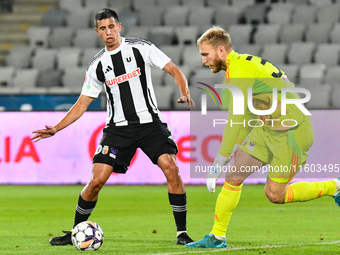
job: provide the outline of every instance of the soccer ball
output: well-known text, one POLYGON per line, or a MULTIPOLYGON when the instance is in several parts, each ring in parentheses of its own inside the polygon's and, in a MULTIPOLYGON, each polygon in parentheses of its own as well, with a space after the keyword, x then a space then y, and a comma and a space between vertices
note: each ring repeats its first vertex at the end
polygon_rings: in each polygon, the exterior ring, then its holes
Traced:
POLYGON ((102 230, 100 226, 96 223, 92 221, 84 221, 75 226, 72 230, 71 237, 72 242, 75 247, 79 250, 83 251, 88 250, 96 250, 100 248, 104 240, 104 235, 102 230))

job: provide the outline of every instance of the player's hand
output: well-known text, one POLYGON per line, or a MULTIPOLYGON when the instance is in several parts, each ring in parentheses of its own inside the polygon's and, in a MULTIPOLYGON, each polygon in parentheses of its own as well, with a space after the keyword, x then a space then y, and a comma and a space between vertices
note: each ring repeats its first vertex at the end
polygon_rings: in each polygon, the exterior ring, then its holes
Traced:
POLYGON ((210 193, 214 193, 215 192, 216 182, 217 180, 221 175, 223 171, 223 166, 225 166, 233 157, 235 152, 238 150, 239 146, 240 145, 235 145, 231 154, 227 157, 224 156, 218 153, 213 163, 213 167, 211 171, 207 174, 207 179, 206 184, 208 189, 210 193))
POLYGON ((207 175, 207 179, 206 184, 208 189, 210 193, 214 193, 217 179, 220 177, 223 171, 223 166, 225 165, 232 159, 233 155, 231 154, 227 157, 224 156, 220 154, 218 154, 214 160, 212 169, 207 175))
POLYGON ((57 131, 55 127, 51 126, 49 126, 45 125, 45 129, 38 130, 31 132, 36 134, 30 139, 34 141, 34 142, 38 142, 39 140, 47 138, 53 136, 57 131))
POLYGON ((189 97, 185 96, 181 96, 177 101, 177 103, 187 103, 189 108, 194 107, 194 101, 189 97))

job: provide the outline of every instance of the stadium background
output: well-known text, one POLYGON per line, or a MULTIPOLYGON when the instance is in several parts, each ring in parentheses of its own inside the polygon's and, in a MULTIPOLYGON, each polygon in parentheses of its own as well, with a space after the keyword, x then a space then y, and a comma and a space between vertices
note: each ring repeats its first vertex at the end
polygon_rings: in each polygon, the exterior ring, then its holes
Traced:
MULTIPOLYGON (((340 1, 324 0, 257 1, 249 0, 114 0, 0 0, 0 31, 0 158, 1 184, 72 184, 86 181, 90 175, 90 136, 104 124, 106 100, 105 94, 91 104, 89 117, 59 134, 54 138, 33 145, 29 140, 31 131, 56 122, 61 118, 79 96, 87 64, 103 46, 93 27, 93 14, 107 5, 118 12, 123 28, 121 34, 149 39, 169 56, 181 68, 188 78, 192 96, 199 110, 201 90, 196 89, 195 80, 211 78, 216 84, 223 81, 224 72, 214 75, 202 65, 196 42, 201 33, 214 24, 221 26, 231 33, 234 50, 261 56, 281 68, 296 85, 306 88, 311 92, 312 98, 307 104, 308 108, 329 117, 313 121, 318 132, 322 135, 324 126, 333 127, 324 137, 317 136, 321 145, 324 140, 330 141, 336 134, 336 120, 339 113, 340 77, 339 55, 340 49, 340 1), (46 170, 52 167, 52 171, 61 170, 75 173, 70 179, 61 179, 46 170), (80 124, 93 125, 84 131, 80 124), (51 164, 57 155, 59 164, 51 164), (50 177, 53 181, 45 180, 42 176, 50 177), (94 126, 95 118, 101 119, 94 126), (84 145, 76 141, 85 141, 84 145)), ((179 92, 171 76, 160 70, 153 69, 153 82, 159 106, 174 133, 175 140, 180 143, 182 150, 179 162, 182 175, 189 173, 190 150, 195 149, 190 144, 189 114, 185 106, 176 104, 179 92)), ((164 177, 138 152, 137 163, 128 170, 133 173, 122 180, 111 179, 113 184, 164 184, 164 177), (148 174, 156 179, 136 182, 137 164, 154 169, 148 174)), ((323 153, 325 163, 336 163, 337 140, 323 153)), ((213 148, 208 155, 200 152, 206 163, 211 164, 218 145, 218 139, 209 145, 213 148)), ((204 178, 191 181, 189 175, 186 183, 199 184, 204 182, 204 178)), ((209 105, 210 109, 219 110, 211 101, 209 105)))

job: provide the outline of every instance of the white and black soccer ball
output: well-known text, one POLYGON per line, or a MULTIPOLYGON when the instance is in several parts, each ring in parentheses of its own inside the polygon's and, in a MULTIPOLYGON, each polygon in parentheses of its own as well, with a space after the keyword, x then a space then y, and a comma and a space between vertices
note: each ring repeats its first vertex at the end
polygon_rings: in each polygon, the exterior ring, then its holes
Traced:
POLYGON ((72 242, 75 247, 79 250, 83 251, 92 250, 96 250, 100 248, 104 240, 104 235, 102 230, 100 226, 96 223, 92 221, 84 221, 75 226, 72 230, 71 237, 72 242))

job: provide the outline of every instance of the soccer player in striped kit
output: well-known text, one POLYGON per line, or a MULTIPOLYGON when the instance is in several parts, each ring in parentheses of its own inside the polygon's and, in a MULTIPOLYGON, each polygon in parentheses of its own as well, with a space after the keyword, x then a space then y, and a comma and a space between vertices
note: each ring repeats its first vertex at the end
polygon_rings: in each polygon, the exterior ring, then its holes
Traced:
MULTIPOLYGON (((81 117, 93 100, 97 98, 103 87, 107 96, 107 113, 106 126, 103 131, 103 135, 93 158, 92 176, 80 194, 75 215, 74 226, 88 219, 97 202, 99 192, 110 176, 112 172, 125 173, 137 148, 141 148, 154 164, 158 165, 164 173, 167 181, 169 202, 172 207, 177 229, 177 244, 184 245, 193 241, 187 234, 186 225, 187 206, 185 189, 176 162, 177 146, 166 123, 162 123, 156 100, 151 78, 151 68, 156 67, 162 69, 172 75, 182 94, 177 103, 186 103, 189 108, 194 106, 189 92, 186 78, 179 68, 161 51, 152 43, 144 39, 124 37, 120 36, 121 26, 116 12, 105 7, 95 15, 95 30, 105 44, 105 48, 100 51, 89 64, 86 74, 81 94, 78 100, 60 122, 54 126, 48 126, 44 129, 34 131, 35 135, 31 139, 35 141, 50 137, 68 126, 81 117)), ((72 244, 70 231, 64 231, 65 235, 50 238, 50 245, 63 245, 72 244)))
MULTIPOLYGON (((304 202, 324 196, 332 196, 335 200, 336 204, 340 206, 340 178, 328 181, 314 182, 302 181, 290 184, 295 175, 305 164, 308 156, 307 152, 313 143, 314 134, 310 116, 305 114, 294 104, 287 104, 286 115, 281 113, 281 100, 273 100, 273 87, 280 93, 285 88, 293 88, 294 84, 290 82, 284 72, 268 61, 259 57, 248 54, 239 54, 233 50, 230 35, 223 29, 219 27, 211 27, 197 41, 202 58, 203 64, 210 67, 212 72, 216 73, 222 70, 226 71, 226 82, 240 89, 245 97, 245 114, 237 115, 233 113, 233 102, 237 96, 232 97, 229 105, 228 122, 225 128, 221 145, 213 164, 214 170, 207 175, 207 187, 210 192, 215 192, 216 181, 222 173, 221 169, 233 158, 234 153, 238 150, 233 166, 233 171, 227 172, 224 184, 217 198, 214 217, 214 224, 211 232, 199 241, 190 243, 184 246, 190 248, 224 248, 228 246, 225 238, 230 218, 240 199, 243 183, 253 172, 268 164, 279 171, 270 171, 266 180, 265 193, 268 199, 273 203, 281 204, 295 202, 304 202), (273 105, 277 108, 273 113, 266 115, 257 115, 249 111, 247 93, 248 88, 252 89, 252 98, 253 108, 259 110, 269 110, 273 105), (232 119, 234 123, 240 123, 244 119, 246 124, 250 119, 257 119, 261 125, 257 126, 230 125, 232 119), (286 119, 295 121, 297 125, 280 125, 286 119)), ((289 92, 286 97, 292 100, 299 99, 298 94, 289 92)))

